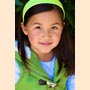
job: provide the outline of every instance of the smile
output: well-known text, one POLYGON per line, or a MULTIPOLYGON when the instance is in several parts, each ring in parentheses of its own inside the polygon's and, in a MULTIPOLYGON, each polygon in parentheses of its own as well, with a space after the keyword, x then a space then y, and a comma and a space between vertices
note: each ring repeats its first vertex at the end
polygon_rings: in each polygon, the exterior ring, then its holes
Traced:
POLYGON ((51 43, 48 42, 40 42, 39 44, 47 46, 53 44, 50 42, 51 43))

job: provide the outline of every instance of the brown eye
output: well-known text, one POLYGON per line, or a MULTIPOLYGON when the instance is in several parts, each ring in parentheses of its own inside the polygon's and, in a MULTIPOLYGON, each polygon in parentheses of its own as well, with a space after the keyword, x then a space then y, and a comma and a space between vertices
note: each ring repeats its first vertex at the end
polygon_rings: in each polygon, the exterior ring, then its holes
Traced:
POLYGON ((35 29, 41 29, 41 27, 40 26, 36 26, 35 29))
POLYGON ((59 28, 57 26, 53 26, 52 29, 53 30, 57 30, 59 28))

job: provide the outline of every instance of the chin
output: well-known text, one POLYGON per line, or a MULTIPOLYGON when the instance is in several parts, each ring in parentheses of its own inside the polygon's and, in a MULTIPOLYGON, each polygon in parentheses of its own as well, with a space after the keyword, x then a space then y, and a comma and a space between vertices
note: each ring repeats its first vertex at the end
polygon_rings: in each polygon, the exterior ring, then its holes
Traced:
POLYGON ((52 52, 52 50, 42 50, 41 53, 43 54, 47 54, 52 52))

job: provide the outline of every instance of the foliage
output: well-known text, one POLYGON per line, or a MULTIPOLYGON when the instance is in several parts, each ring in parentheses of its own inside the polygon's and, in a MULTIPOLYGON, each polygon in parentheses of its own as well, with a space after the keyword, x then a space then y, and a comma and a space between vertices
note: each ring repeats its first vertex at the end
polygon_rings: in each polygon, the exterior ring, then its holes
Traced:
POLYGON ((66 18, 68 29, 70 33, 72 38, 74 39, 75 37, 75 1, 73 0, 60 0, 62 3, 64 7, 66 15, 66 18))

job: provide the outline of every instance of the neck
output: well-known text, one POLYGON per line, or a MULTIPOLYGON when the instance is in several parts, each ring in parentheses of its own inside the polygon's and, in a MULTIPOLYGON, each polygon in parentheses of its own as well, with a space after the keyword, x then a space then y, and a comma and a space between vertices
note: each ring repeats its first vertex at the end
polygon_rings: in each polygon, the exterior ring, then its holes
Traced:
POLYGON ((51 60, 52 60, 53 56, 53 55, 52 51, 51 53, 40 54, 38 55, 40 60, 46 62, 47 62, 51 60))
POLYGON ((52 51, 48 53, 42 53, 38 52, 40 53, 34 51, 37 55, 39 58, 39 60, 46 62, 47 62, 51 60, 52 60, 52 59, 54 55, 53 51, 52 51))

